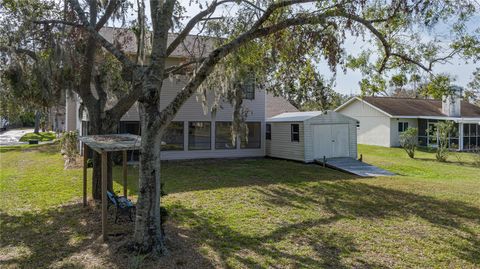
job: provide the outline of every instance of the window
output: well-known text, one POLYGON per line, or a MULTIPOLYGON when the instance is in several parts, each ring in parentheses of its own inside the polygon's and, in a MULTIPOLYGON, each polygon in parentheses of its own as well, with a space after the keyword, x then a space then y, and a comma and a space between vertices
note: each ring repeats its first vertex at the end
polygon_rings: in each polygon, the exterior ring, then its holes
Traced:
POLYGON ((242 149, 249 148, 260 148, 261 146, 261 123, 259 122, 246 122, 248 133, 246 139, 242 139, 241 143, 241 147, 242 149))
POLYGON ((299 142, 299 136, 300 138, 299 129, 299 124, 291 124, 291 141, 294 142, 299 142))
POLYGON ((236 141, 237 140, 232 137, 232 123, 230 122, 216 122, 215 125, 215 149, 235 149, 236 147, 236 141))
POLYGON ((255 98, 255 80, 253 75, 249 75, 241 84, 244 96, 244 99, 250 100, 254 100, 255 98))
POLYGON ((271 124, 266 124, 266 140, 271 140, 271 124))
POLYGON ((184 148, 184 123, 182 122, 171 122, 165 131, 165 132, 162 137, 161 146, 161 150, 164 151, 174 151, 183 150, 184 148))
POLYGON ((403 132, 407 130, 408 128, 408 122, 398 122, 398 132, 403 132))
POLYGON ((211 122, 189 122, 188 145, 188 150, 207 150, 211 149, 211 122))
POLYGON ((81 128, 81 134, 79 135, 84 136, 88 135, 88 131, 89 123, 88 121, 82 121, 81 128))

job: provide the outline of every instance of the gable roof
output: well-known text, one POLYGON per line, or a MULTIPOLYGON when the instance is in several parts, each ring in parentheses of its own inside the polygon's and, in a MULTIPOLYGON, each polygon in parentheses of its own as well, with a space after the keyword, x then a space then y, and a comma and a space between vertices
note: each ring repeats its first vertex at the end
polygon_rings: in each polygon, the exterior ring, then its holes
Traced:
MULTIPOLYGON (((364 98, 355 97, 336 109, 335 111, 339 111, 355 100, 363 101, 387 115, 393 117, 406 116, 417 117, 446 117, 448 116, 442 113, 442 101, 438 100, 428 99, 400 98, 394 97, 362 97, 364 98)), ((472 118, 480 118, 480 108, 474 105, 464 101, 461 101, 461 117, 472 118)))
POLYGON ((288 112, 298 112, 300 111, 287 100, 284 98, 280 96, 275 96, 271 93, 267 93, 266 96, 266 118, 270 118, 283 113, 288 112))
POLYGON ((270 118, 266 120, 269 122, 301 122, 320 115, 324 112, 321 111, 309 111, 305 112, 289 112, 280 114, 270 118))

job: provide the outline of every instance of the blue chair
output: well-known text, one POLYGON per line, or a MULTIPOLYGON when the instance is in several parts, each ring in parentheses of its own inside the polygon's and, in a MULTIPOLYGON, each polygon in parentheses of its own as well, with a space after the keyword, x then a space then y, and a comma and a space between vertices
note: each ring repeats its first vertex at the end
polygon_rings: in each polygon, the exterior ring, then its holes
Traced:
POLYGON ((123 196, 118 196, 114 193, 107 191, 107 196, 109 200, 110 204, 112 204, 115 208, 115 223, 117 223, 118 218, 121 214, 130 216, 129 217, 130 221, 133 221, 132 216, 132 212, 135 207, 133 204, 127 197, 123 196))

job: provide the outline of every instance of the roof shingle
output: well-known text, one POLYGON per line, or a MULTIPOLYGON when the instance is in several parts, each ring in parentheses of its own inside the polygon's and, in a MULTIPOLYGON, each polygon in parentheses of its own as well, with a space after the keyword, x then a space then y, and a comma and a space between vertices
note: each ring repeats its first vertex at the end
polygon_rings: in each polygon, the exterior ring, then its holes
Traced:
POLYGON ((280 96, 275 96, 271 93, 267 93, 266 98, 266 118, 270 118, 277 115, 287 112, 298 112, 300 111, 287 100, 284 98, 280 96))

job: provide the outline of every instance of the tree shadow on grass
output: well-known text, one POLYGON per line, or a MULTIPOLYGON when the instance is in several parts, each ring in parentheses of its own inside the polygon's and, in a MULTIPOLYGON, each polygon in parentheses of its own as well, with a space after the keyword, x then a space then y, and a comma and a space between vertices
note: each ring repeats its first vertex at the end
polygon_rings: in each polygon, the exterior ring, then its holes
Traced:
MULTIPOLYGON (((255 187, 252 191, 257 193, 261 199, 254 202, 267 208, 282 207, 287 212, 293 208, 311 210, 310 208, 321 207, 329 213, 326 217, 308 220, 301 220, 280 225, 266 235, 252 235, 247 231, 239 231, 227 225, 220 215, 210 218, 178 202, 170 207, 180 227, 183 222, 187 223, 185 231, 198 241, 205 244, 215 252, 226 267, 238 265, 242 267, 252 268, 281 267, 336 268, 377 268, 395 266, 405 267, 414 266, 423 266, 420 264, 402 264, 403 261, 393 254, 383 253, 391 262, 384 264, 374 257, 368 258, 362 257, 360 247, 355 239, 332 229, 339 221, 354 221, 353 230, 357 219, 371 220, 370 225, 382 227, 381 220, 397 219, 399 224, 406 223, 410 217, 420 218, 431 226, 446 232, 449 236, 441 239, 442 245, 460 259, 478 265, 480 264, 480 209, 461 202, 436 200, 435 198, 349 181, 321 182, 300 187, 302 189, 286 188, 280 185, 267 188, 255 187), (299 246, 314 250, 308 255, 300 255, 301 251, 291 250, 299 246), (286 243, 275 245, 282 240, 286 243)), ((405 227, 399 227, 414 240, 429 240, 421 236, 410 235, 410 229, 420 228, 422 223, 409 224, 405 227)), ((371 234, 372 237, 383 236, 389 241, 389 235, 371 234)), ((426 257, 434 262, 437 257, 426 257)), ((408 255, 416 255, 415 249, 408 255)), ((263 225, 252 223, 251 226, 263 225)))
POLYGON ((149 262, 142 261, 143 257, 127 252, 122 245, 131 238, 134 224, 122 218, 118 224, 114 224, 112 211, 109 215, 109 232, 110 236, 108 244, 104 244, 101 239, 101 227, 100 210, 92 206, 85 208, 79 203, 75 203, 39 212, 28 212, 17 214, 8 214, 0 211, 0 268, 131 268, 138 264, 142 268, 193 268, 197 265, 207 268, 211 267, 209 261, 202 257, 190 243, 177 232, 176 227, 168 226, 166 230, 169 235, 167 243, 172 250, 168 256, 151 260, 150 264, 154 263, 155 267, 148 267, 149 262))
MULTIPOLYGON (((162 163, 161 168, 161 179, 165 184, 165 191, 168 193, 177 193, 204 190, 212 190, 222 188, 229 188, 258 185, 263 186, 282 183, 287 184, 294 184, 302 182, 316 181, 353 179, 357 176, 322 167, 316 164, 306 164, 294 161, 260 158, 256 159, 212 160, 167 161, 162 163)), ((138 172, 137 168, 129 167, 128 188, 129 195, 138 195, 138 172)), ((113 179, 119 184, 123 184, 121 171, 121 167, 115 167, 113 179)))

